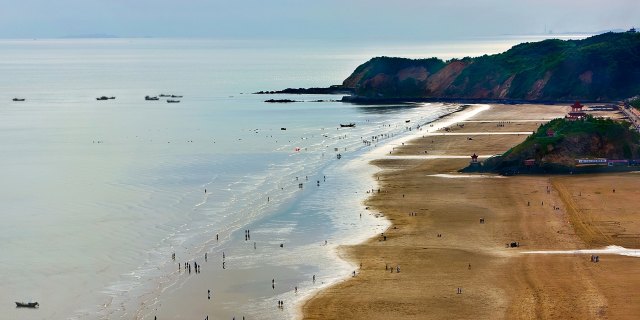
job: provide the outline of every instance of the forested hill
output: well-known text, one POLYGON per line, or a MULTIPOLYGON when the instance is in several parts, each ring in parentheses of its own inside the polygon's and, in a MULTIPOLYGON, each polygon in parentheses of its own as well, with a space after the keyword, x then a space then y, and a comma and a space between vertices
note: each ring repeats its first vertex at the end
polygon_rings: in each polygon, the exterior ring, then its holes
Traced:
POLYGON ((610 101, 634 96, 640 93, 640 34, 632 30, 624 33, 606 33, 579 40, 561 40, 553 39, 517 45, 503 53, 472 58, 454 59, 446 62, 436 58, 424 59, 414 59, 383 57, 374 58, 359 66, 343 83, 343 87, 354 88, 356 96, 377 99, 407 99, 424 98, 530 100, 551 101, 563 100, 598 101, 610 101))

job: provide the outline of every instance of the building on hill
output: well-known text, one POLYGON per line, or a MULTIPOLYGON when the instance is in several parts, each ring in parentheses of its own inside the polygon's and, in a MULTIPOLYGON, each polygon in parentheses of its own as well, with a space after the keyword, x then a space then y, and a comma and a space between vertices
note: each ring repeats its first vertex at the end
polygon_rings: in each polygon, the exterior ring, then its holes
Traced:
POLYGON ((581 109, 585 106, 581 105, 577 100, 571 107, 572 110, 569 112, 565 118, 572 121, 585 119, 584 118, 586 117, 586 113, 581 109))

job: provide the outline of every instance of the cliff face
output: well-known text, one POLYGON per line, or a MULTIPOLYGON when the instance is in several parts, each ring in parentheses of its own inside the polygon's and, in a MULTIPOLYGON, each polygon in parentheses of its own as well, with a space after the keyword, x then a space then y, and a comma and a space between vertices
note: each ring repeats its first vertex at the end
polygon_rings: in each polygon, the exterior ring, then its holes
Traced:
POLYGON ((445 62, 436 58, 414 60, 401 58, 377 57, 359 66, 343 83, 344 87, 354 88, 356 96, 372 98, 437 98, 492 99, 553 100, 579 100, 602 101, 619 99, 637 95, 640 91, 640 33, 627 32, 623 33, 607 33, 580 40, 547 40, 539 42, 518 44, 504 53, 449 61, 445 62))

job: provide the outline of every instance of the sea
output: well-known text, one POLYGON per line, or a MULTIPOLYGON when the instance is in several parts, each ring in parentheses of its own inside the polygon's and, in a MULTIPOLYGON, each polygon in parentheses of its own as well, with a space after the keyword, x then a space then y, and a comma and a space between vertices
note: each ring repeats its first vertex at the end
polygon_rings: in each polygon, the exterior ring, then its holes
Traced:
POLYGON ((378 187, 366 152, 460 109, 460 105, 439 103, 373 106, 342 103, 339 95, 257 95, 252 92, 293 87, 323 87, 340 83, 360 64, 375 56, 459 58, 501 52, 520 42, 541 40, 549 36, 510 36, 403 43, 395 42, 357 43, 344 41, 117 38, 111 39, 0 39, 0 319, 9 319, 219 319, 286 319, 298 317, 299 303, 322 288, 351 276, 358 263, 343 259, 341 246, 358 243, 383 232, 389 225, 383 214, 368 209, 364 202, 378 187), (15 308, 15 302, 39 301, 39 309, 15 308), (299 100, 294 103, 264 103, 270 98, 299 100), (146 102, 144 96, 176 95, 146 102), (103 95, 116 99, 96 100, 103 95), (194 262, 201 266, 196 274, 194 262), (355 127, 340 127, 353 122, 355 127))

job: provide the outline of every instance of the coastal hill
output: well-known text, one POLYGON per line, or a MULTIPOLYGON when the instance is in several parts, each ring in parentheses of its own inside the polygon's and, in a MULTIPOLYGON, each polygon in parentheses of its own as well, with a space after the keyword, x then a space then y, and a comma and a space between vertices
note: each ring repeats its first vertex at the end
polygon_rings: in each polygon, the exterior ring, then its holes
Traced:
MULTIPOLYGON (((581 165, 576 163, 576 159, 604 159, 631 160, 640 158, 640 134, 627 122, 608 119, 601 119, 587 116, 584 120, 572 121, 562 118, 553 120, 539 127, 537 131, 520 144, 510 149, 501 156, 488 159, 483 163, 483 171, 490 171, 507 172, 514 170, 524 169, 527 159, 532 170, 541 169, 548 171, 580 171, 581 165)), ((592 166, 583 166, 586 171, 596 168, 592 166)), ((599 165, 607 165, 606 162, 599 165)))
POLYGON ((633 29, 627 32, 617 33, 610 32, 579 40, 561 40, 553 39, 516 45, 504 53, 444 61, 437 58, 413 59, 386 57, 376 57, 361 65, 343 82, 343 87, 354 89, 355 95, 352 99, 477 99, 504 100, 557 101, 608 101, 621 99, 636 95, 640 92, 640 34, 633 29))

